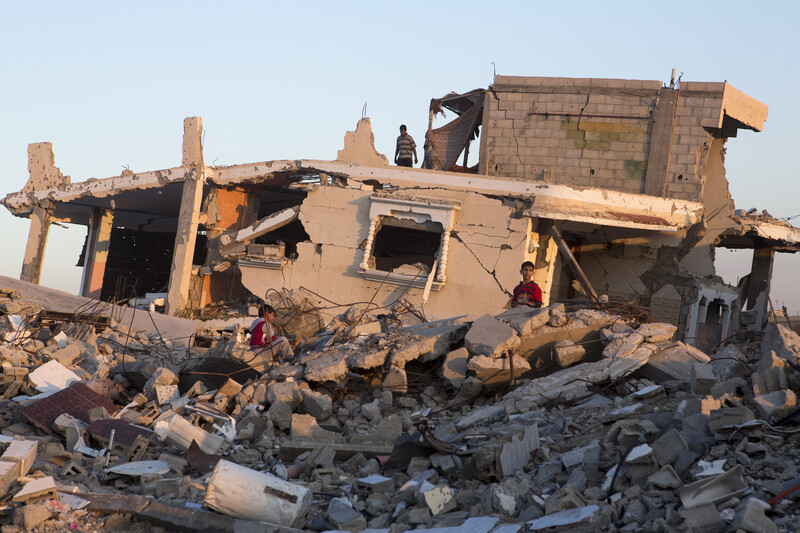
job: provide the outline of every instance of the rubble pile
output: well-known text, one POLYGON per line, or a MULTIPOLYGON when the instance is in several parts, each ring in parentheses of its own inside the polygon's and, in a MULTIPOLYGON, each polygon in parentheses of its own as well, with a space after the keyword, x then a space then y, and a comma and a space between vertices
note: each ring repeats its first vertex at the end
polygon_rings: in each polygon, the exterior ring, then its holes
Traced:
POLYGON ((3 533, 18 531, 293 531, 570 531, 794 531, 800 517, 800 465, 797 402, 800 337, 782 325, 769 325, 762 342, 726 346, 710 356, 675 339, 676 326, 639 322, 592 308, 514 308, 496 316, 464 317, 402 325, 356 305, 324 328, 320 316, 296 300, 283 309, 305 310, 279 316, 289 336, 307 340, 293 361, 273 361, 268 351, 253 352, 245 341, 246 317, 232 335, 202 334, 191 347, 111 321, 102 325, 74 317, 42 323, 20 294, 0 293, 0 428, 0 513, 3 533))

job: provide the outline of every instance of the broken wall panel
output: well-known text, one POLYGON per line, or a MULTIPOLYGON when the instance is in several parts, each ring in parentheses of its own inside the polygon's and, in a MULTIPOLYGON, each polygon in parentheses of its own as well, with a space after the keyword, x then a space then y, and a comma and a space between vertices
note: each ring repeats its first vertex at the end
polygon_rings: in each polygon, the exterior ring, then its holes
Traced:
MULTIPOLYGON (((378 305, 389 305, 403 295, 413 301, 421 299, 423 289, 398 283, 388 284, 365 279, 360 270, 368 235, 373 222, 369 217, 372 192, 332 187, 320 187, 310 192, 301 208, 300 219, 309 234, 310 242, 298 243, 298 257, 284 266, 282 272, 240 265, 243 283, 253 294, 261 295, 271 288, 303 286, 325 297, 346 295, 346 301, 373 301, 378 305)), ((425 191, 426 197, 461 202, 461 207, 453 216, 453 229, 450 234, 445 271, 447 281, 425 305, 426 312, 433 316, 450 316, 456 308, 465 313, 477 313, 489 306, 500 309, 509 301, 511 289, 519 282, 519 266, 525 257, 530 233, 530 221, 526 218, 513 218, 515 211, 498 200, 473 193, 435 189, 425 191)))

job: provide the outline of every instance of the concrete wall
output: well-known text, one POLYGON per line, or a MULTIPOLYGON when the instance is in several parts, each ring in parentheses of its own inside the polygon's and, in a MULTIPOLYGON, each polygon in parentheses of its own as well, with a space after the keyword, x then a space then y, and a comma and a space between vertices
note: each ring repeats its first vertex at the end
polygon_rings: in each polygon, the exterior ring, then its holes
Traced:
MULTIPOLYGON (((300 219, 311 240, 298 244, 298 258, 286 264, 281 271, 242 265, 242 284, 256 296, 263 297, 268 289, 295 288, 304 287, 341 304, 372 301, 379 305, 389 305, 400 297, 405 297, 414 305, 423 307, 428 318, 444 318, 464 314, 478 315, 501 310, 508 301, 513 287, 520 281, 519 269, 528 249, 531 232, 529 218, 515 218, 516 207, 475 193, 446 191, 438 189, 426 190, 424 195, 459 200, 463 205, 456 213, 449 246, 446 270, 447 282, 439 291, 432 291, 426 304, 422 305, 422 289, 399 287, 366 280, 358 271, 363 257, 362 247, 366 240, 370 226, 369 213, 372 192, 322 185, 309 193, 301 208, 300 219)), ((345 309, 337 309, 331 314, 338 314, 345 309)))
MULTIPOLYGON (((498 76, 491 90, 486 93, 480 171, 484 174, 608 189, 632 193, 643 193, 650 155, 654 150, 653 119, 662 89, 660 81, 498 76)), ((665 148, 669 162, 665 187, 667 197, 699 201, 703 185, 703 170, 712 136, 706 128, 718 127, 721 122, 723 88, 726 84, 688 83, 679 90, 671 135, 657 141, 671 140, 671 145, 665 148)))

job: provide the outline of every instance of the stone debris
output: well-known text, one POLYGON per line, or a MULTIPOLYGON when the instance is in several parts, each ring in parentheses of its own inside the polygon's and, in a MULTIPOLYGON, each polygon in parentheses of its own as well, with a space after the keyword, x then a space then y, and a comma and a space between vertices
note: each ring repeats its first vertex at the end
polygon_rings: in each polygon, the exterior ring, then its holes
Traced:
MULTIPOLYGON (((157 331, 135 331, 113 321, 100 332, 74 326, 69 320, 29 332, 15 320, 1 320, 0 437, 0 517, 5 531, 119 530, 142 531, 146 521, 183 531, 405 531, 510 533, 528 531, 792 531, 800 517, 800 469, 797 396, 799 336, 786 327, 769 325, 762 343, 730 344, 709 355, 673 339, 677 328, 591 308, 557 305, 542 309, 518 308, 470 321, 462 317, 429 323, 390 322, 354 306, 326 327, 318 317, 281 316, 286 327, 301 328, 308 341, 292 361, 266 361, 250 350, 241 333, 204 332, 205 346, 187 347, 161 338, 157 331)), ((16 312, 26 309, 24 294, 14 299, 16 312)))

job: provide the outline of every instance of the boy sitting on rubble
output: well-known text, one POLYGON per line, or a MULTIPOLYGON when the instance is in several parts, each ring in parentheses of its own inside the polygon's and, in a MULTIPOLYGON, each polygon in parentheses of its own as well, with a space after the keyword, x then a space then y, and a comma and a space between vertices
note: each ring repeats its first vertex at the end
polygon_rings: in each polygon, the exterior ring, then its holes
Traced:
POLYGON ((254 320, 250 328, 250 346, 252 350, 263 355, 271 355, 271 361, 284 360, 291 360, 294 356, 294 352, 288 340, 285 336, 276 336, 274 328, 272 324, 275 317, 275 311, 273 307, 267 304, 261 304, 259 307, 259 317, 254 320))
POLYGON ((511 303, 511 307, 515 307, 524 305, 532 307, 539 308, 543 306, 542 296, 542 292, 540 288, 532 279, 534 272, 534 267, 533 263, 529 261, 522 262, 520 273, 524 276, 522 282, 515 287, 513 293, 513 297, 511 303))

